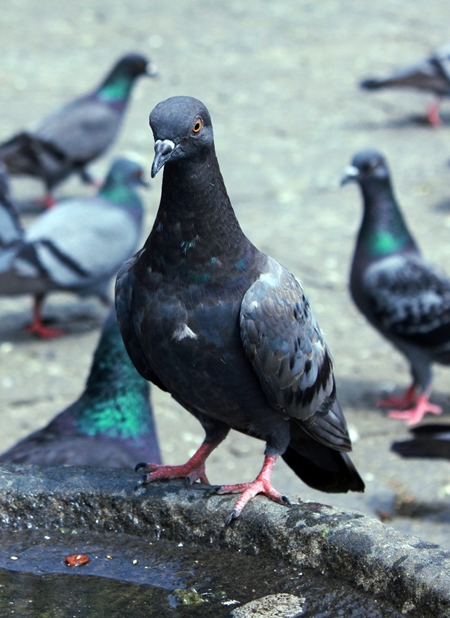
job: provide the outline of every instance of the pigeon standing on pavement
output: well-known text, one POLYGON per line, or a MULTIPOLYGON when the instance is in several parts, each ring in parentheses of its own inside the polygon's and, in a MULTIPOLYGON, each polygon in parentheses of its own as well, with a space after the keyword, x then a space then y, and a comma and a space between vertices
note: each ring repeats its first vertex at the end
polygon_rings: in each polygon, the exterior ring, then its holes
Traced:
POLYGON ((441 408, 429 402, 432 385, 432 362, 450 365, 450 280, 444 272, 424 259, 406 224, 394 194, 389 169, 383 156, 378 151, 368 150, 356 154, 341 183, 356 181, 361 188, 364 210, 363 219, 359 231, 351 269, 350 288, 352 297, 357 307, 373 326, 399 350, 409 361, 413 382, 402 398, 391 397, 378 403, 382 406, 401 408, 389 411, 389 417, 406 420, 409 425, 419 422, 426 413, 441 414, 441 408))
POLYGON ((417 64, 400 69, 385 77, 365 79, 360 84, 360 88, 371 91, 388 88, 409 88, 432 93, 437 99, 429 107, 427 114, 427 119, 430 124, 435 126, 441 124, 439 113, 440 106, 442 98, 450 96, 450 44, 446 44, 440 48, 428 58, 417 64))
POLYGON ((284 505, 289 501, 271 485, 271 473, 277 458, 282 457, 298 476, 314 488, 330 492, 363 491, 364 485, 347 454, 351 445, 343 413, 338 403, 330 353, 299 281, 276 261, 258 250, 243 233, 230 203, 215 153, 211 118, 205 106, 198 99, 182 96, 163 101, 151 112, 150 123, 155 141, 155 155, 152 167, 152 178, 164 166, 161 201, 153 228, 144 246, 119 272, 116 284, 116 304, 119 324, 127 350, 141 375, 169 393, 201 422, 206 434, 204 442, 184 466, 159 466, 152 463, 137 465, 145 470, 144 483, 159 479, 183 478, 209 483, 204 469, 207 457, 226 437, 231 428, 266 442, 263 467, 254 482, 221 486, 219 494, 241 493, 226 523, 238 517, 247 503, 259 492, 284 505))
POLYGON ((44 181, 47 193, 44 202, 48 207, 54 204, 52 193, 54 187, 73 173, 78 173, 85 182, 92 183, 93 180, 87 171, 86 166, 106 151, 115 140, 125 112, 135 80, 142 75, 155 76, 156 72, 143 55, 133 53, 124 56, 118 60, 102 82, 95 90, 72 101, 41 121, 35 128, 21 132, 0 144, 0 155, 11 174, 27 175, 40 178, 44 181))
POLYGON ((393 442, 391 446, 392 451, 406 458, 412 458, 416 457, 450 459, 450 424, 437 424, 433 423, 418 426, 411 429, 410 430, 414 437, 410 440, 393 442))
POLYGON ((0 456, 0 463, 48 465, 84 465, 110 467, 133 467, 139 458, 148 458, 160 462, 161 458, 151 403, 149 384, 136 371, 125 350, 119 330, 114 309, 112 309, 104 325, 101 337, 95 352, 89 376, 82 394, 78 399, 57 416, 44 428, 32 433, 0 456))
MULTIPOLYGON (((43 338, 61 335, 64 331, 47 327, 42 323, 41 306, 45 295, 53 291, 69 291, 81 296, 96 295, 105 303, 110 303, 108 290, 110 282, 120 267, 136 250, 140 238, 143 216, 143 205, 136 188, 145 183, 142 177, 142 166, 128 158, 118 158, 112 165, 103 186, 96 196, 66 200, 38 217, 11 249, 0 250, 0 296, 31 295, 35 296, 34 319, 28 330, 43 338)), ((8 216, 0 201, 0 221, 8 216)))

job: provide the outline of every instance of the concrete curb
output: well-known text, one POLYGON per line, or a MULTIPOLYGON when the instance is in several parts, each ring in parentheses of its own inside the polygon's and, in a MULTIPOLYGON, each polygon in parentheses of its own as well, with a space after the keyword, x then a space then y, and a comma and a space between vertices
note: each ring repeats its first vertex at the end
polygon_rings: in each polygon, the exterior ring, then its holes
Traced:
POLYGON ((136 477, 131 471, 68 467, 46 468, 10 465, 0 467, 0 519, 2 526, 15 529, 68 527, 121 532, 134 535, 145 535, 147 539, 162 538, 242 551, 248 554, 270 555, 274 560, 292 563, 301 568, 311 567, 331 576, 344 580, 390 602, 406 615, 442 617, 450 616, 450 554, 438 546, 387 528, 379 521, 356 512, 346 512, 314 502, 305 502, 286 508, 273 503, 262 497, 254 499, 232 526, 225 528, 224 522, 237 497, 214 495, 210 487, 198 485, 188 488, 181 481, 159 483, 136 489, 136 477))

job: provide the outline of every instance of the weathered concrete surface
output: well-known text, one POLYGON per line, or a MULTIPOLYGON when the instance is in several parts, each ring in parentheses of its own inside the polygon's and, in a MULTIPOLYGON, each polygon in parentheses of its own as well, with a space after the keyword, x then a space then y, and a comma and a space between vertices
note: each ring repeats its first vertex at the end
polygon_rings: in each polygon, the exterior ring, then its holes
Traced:
POLYGON ((145 535, 147 540, 163 538, 270 557, 280 564, 283 560, 303 568, 311 567, 350 583, 391 602, 407 616, 450 616, 450 553, 432 544, 387 528, 374 518, 355 512, 345 512, 313 502, 305 502, 286 508, 262 498, 255 498, 231 527, 225 528, 223 523, 236 497, 214 495, 211 488, 199 485, 188 488, 182 482, 158 483, 136 490, 136 476, 130 471, 83 468, 44 468, 20 466, 2 466, 0 470, 0 521, 3 527, 19 529, 34 528, 50 529, 63 527, 122 532, 133 535, 145 535))

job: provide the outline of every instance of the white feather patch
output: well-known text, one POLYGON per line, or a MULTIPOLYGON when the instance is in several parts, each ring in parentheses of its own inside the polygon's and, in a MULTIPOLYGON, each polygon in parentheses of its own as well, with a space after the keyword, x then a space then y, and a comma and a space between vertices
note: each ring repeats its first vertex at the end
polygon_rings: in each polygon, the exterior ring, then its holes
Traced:
POLYGON ((187 324, 181 324, 173 333, 172 338, 176 341, 180 341, 185 338, 197 339, 198 337, 188 326, 187 324))

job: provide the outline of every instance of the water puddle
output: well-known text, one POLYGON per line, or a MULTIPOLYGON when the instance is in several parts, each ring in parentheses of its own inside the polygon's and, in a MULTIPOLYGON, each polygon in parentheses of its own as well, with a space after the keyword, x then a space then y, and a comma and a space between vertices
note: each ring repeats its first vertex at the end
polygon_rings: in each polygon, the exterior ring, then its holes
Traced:
POLYGON ((52 618, 93 617, 123 618, 127 616, 147 618, 185 617, 218 618, 229 616, 232 610, 247 602, 270 594, 287 593, 305 598, 302 617, 319 618, 330 616, 377 618, 400 618, 401 613, 364 592, 357 592, 349 586, 312 571, 295 569, 271 563, 266 557, 201 548, 163 540, 149 542, 145 538, 111 533, 98 534, 85 531, 57 530, 1 531, 0 564, 0 616, 52 618), (82 566, 69 567, 64 558, 78 554, 86 555, 90 561, 82 566))

